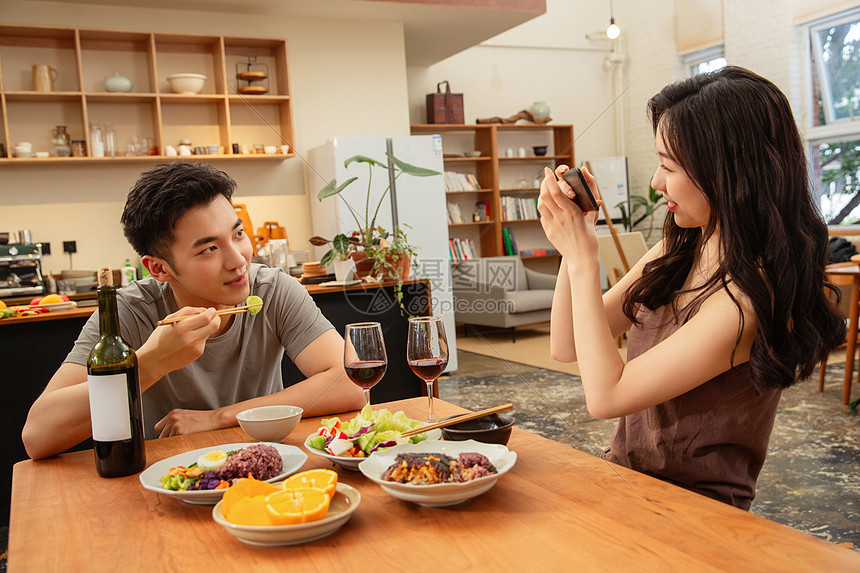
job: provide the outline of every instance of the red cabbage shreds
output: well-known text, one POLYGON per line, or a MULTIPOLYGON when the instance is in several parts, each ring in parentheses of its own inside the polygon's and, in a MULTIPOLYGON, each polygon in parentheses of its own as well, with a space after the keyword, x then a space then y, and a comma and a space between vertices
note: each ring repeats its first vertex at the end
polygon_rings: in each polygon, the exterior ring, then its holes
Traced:
POLYGON ((217 476, 216 471, 206 471, 198 480, 197 482, 189 486, 187 490, 213 490, 221 483, 221 478, 217 476))
POLYGON ((375 427, 375 423, 365 426, 360 429, 352 435, 348 436, 348 439, 353 440, 371 431, 375 427))
POLYGON ((370 452, 371 453, 375 452, 377 449, 382 448, 392 447, 398 444, 395 440, 389 440, 387 441, 381 442, 372 448, 370 452))
POLYGON ((215 473, 221 479, 230 480, 250 475, 259 480, 267 480, 279 474, 283 468, 283 459, 276 448, 263 444, 256 444, 241 449, 231 456, 227 460, 215 473))

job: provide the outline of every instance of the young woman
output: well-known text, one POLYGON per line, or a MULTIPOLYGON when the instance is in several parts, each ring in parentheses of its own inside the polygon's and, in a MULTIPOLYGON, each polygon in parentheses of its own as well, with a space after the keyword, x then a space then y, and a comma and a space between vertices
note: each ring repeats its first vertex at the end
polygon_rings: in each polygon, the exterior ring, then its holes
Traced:
MULTIPOLYGON (((563 256, 552 309, 551 353, 559 361, 578 361, 589 411, 598 418, 621 417, 604 458, 747 510, 755 494, 755 482, 763 464, 781 390, 810 375, 815 365, 845 339, 845 324, 826 294, 827 229, 810 195, 804 149, 786 98, 772 82, 741 68, 731 67, 669 85, 648 102, 659 165, 651 183, 669 201, 662 239, 608 293, 601 295, 595 212, 584 213, 571 200, 574 191, 560 178, 567 166, 545 173, 538 205, 546 235, 563 256), (629 329, 627 363, 621 359, 613 339, 629 329)), ((593 190, 597 181, 585 172, 593 190)))

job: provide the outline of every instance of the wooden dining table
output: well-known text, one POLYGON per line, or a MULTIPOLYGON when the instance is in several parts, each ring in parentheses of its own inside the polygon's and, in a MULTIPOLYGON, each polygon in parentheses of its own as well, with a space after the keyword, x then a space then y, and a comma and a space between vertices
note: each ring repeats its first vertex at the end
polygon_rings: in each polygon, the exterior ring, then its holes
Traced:
MULTIPOLYGON (((244 544, 212 519, 212 506, 191 505, 143 488, 137 475, 108 479, 96 475, 92 450, 70 453, 44 460, 19 462, 14 466, 7 570, 13 573, 37 571, 228 571, 425 571, 429 570, 526 571, 541 569, 549 571, 860 571, 860 554, 542 437, 515 427, 507 446, 518 454, 516 464, 487 492, 462 504, 446 507, 424 507, 392 497, 360 473, 336 468, 327 459, 310 453, 304 468, 335 468, 341 481, 358 489, 362 500, 349 522, 330 536, 301 545, 268 548, 244 544)), ((237 427, 146 442, 147 464, 190 450, 252 440, 237 427)), ((426 415, 426 398, 415 398, 377 405, 420 419, 426 415)), ((301 448, 305 438, 319 427, 319 417, 304 420, 283 442, 301 448)), ((465 411, 442 400, 435 405, 439 418, 465 411)))

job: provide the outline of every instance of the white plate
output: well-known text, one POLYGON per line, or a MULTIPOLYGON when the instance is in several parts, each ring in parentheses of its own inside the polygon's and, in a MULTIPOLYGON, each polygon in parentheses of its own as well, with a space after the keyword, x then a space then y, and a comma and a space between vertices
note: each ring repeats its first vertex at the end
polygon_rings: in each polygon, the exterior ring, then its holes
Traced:
MULTIPOLYGON (((304 443, 305 448, 312 453, 326 458, 331 461, 336 465, 344 469, 352 471, 358 471, 360 463, 367 459, 367 457, 361 458, 357 458, 349 456, 334 456, 325 451, 314 448, 309 445, 308 441, 318 435, 316 432, 309 435, 304 443)), ((441 436, 441 430, 437 429, 427 432, 426 440, 438 440, 441 436)))
POLYGON ((347 522, 360 504, 361 497, 357 489, 343 483, 338 483, 335 495, 332 500, 325 518, 321 520, 304 524, 277 526, 248 526, 232 524, 224 520, 220 500, 215 506, 212 513, 213 519, 230 533, 243 542, 254 545, 273 546, 293 545, 313 541, 329 535, 337 530, 347 522))
MULTIPOLYGON (((252 443, 236 443, 216 445, 187 452, 170 457, 154 463, 141 473, 139 478, 143 487, 154 492, 192 504, 213 505, 221 499, 225 490, 204 490, 178 491, 162 489, 161 477, 167 473, 171 467, 180 466, 187 466, 196 462, 199 456, 208 452, 215 450, 229 451, 260 444, 260 442, 252 443)), ((295 446, 274 443, 269 445, 277 449, 283 459, 283 468, 281 473, 265 481, 272 482, 283 479, 294 473, 303 466, 307 459, 307 455, 295 446)))
POLYGON ((481 443, 473 440, 459 441, 432 441, 428 440, 415 444, 402 444, 375 454, 359 464, 359 470, 367 477, 379 485, 388 493, 396 498, 426 506, 445 506, 457 504, 479 495, 491 489, 500 477, 514 466, 518 455, 502 445, 481 443), (427 485, 416 485, 385 481, 382 478, 387 469, 393 464, 398 453, 442 453, 456 458, 462 452, 477 452, 487 457, 497 470, 496 474, 461 483, 450 483, 427 485))

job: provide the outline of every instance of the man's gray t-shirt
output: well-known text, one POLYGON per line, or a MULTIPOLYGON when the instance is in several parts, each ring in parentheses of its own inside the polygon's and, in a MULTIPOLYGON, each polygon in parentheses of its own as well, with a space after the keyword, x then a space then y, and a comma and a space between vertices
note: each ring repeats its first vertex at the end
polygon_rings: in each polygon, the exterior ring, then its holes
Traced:
MULTIPOLYGON (((263 299, 263 309, 255 315, 244 313, 233 315, 233 323, 225 333, 207 341, 203 355, 182 369, 169 373, 142 394, 145 435, 148 439, 158 437, 154 425, 173 409, 210 410, 260 396, 268 395, 283 389, 281 362, 284 350, 292 361, 311 342, 333 326, 322 314, 304 288, 294 279, 281 270, 252 263, 250 270, 250 293, 263 299)), ((157 321, 178 310, 170 284, 148 277, 119 290, 117 296, 121 336, 135 349, 140 348, 155 328, 157 321)), ((90 351, 99 337, 98 311, 88 321, 65 361, 85 365, 90 351)))

